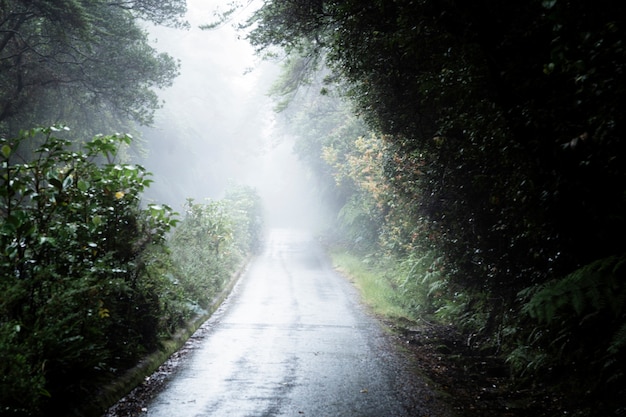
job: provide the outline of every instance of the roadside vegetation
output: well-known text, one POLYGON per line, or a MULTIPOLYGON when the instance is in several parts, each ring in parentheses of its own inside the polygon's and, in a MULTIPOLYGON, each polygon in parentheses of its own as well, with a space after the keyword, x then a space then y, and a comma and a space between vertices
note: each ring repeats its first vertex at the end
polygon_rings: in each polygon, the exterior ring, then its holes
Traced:
POLYGON ((7 0, 0 7, 0 416, 82 415, 87 401, 98 399, 102 389, 152 353, 162 351, 192 319, 204 316, 214 298, 251 253, 260 246, 263 214, 255 190, 234 185, 223 200, 188 203, 182 216, 163 204, 147 204, 142 196, 152 183, 151 174, 141 165, 130 163, 132 155, 142 152, 138 142, 126 134, 99 134, 109 132, 137 132, 152 122, 154 113, 161 105, 155 90, 171 85, 178 72, 178 62, 153 48, 143 27, 148 23, 184 29, 186 6, 184 0, 115 2, 72 0, 27 2, 7 0))
POLYGON ((331 249, 331 257, 334 265, 337 270, 353 281, 354 285, 358 288, 364 301, 377 315, 388 318, 397 319, 408 318, 408 312, 399 304, 397 295, 384 273, 382 269, 376 268, 366 264, 361 257, 356 256, 342 247, 335 247, 331 249))
POLYGON ((260 203, 254 190, 237 186, 222 200, 200 204, 189 201, 186 215, 181 219, 166 205, 141 205, 141 194, 150 184, 150 174, 141 166, 121 163, 117 158, 119 150, 132 141, 127 135, 99 136, 79 146, 58 138, 66 128, 32 129, 11 140, 0 140, 2 167, 0 171, 0 271, 0 400, 2 415, 66 415, 96 394, 99 388, 124 373, 146 355, 161 348, 161 344, 195 317, 203 315, 210 302, 229 281, 248 255, 259 246, 262 228, 260 203))
MULTIPOLYGON (((625 137, 626 3, 604 0, 533 0, 522 3, 482 0, 466 3, 429 0, 333 1, 267 0, 248 22, 248 39, 265 57, 281 56, 286 71, 273 90, 286 132, 299 138, 296 150, 318 179, 319 196, 337 216, 325 235, 343 266, 365 277, 361 287, 386 316, 453 326, 471 355, 504 361, 508 380, 520 392, 564 399, 531 410, 583 417, 624 414, 626 407, 626 145, 625 137)), ((179 70, 174 59, 153 49, 138 21, 183 28, 184 1, 110 3, 79 0, 25 2, 5 0, 0 9, 0 398, 1 414, 33 416, 65 412, 94 391, 100 382, 122 373, 194 315, 201 314, 236 266, 259 244, 262 221, 255 190, 235 187, 223 201, 189 202, 181 219, 165 205, 143 205, 141 196, 152 180, 142 166, 125 163, 131 139, 129 135, 96 135, 101 132, 133 132, 150 123, 159 103, 154 89, 169 86, 179 70), (59 120, 70 127, 27 129, 33 126, 54 126, 59 120)))
POLYGON ((273 89, 287 132, 299 138, 295 149, 319 180, 320 197, 334 208, 337 218, 326 234, 329 242, 342 247, 361 261, 355 273, 387 281, 381 286, 382 298, 396 302, 403 315, 443 325, 452 324, 472 354, 499 358, 508 366, 509 381, 527 394, 567 396, 543 412, 585 416, 621 414, 626 410, 626 240, 626 163, 623 76, 626 53, 623 43, 626 26, 624 5, 611 2, 533 0, 522 5, 488 0, 465 5, 432 1, 292 1, 267 1, 248 22, 250 40, 265 57, 281 56, 285 73, 273 89))

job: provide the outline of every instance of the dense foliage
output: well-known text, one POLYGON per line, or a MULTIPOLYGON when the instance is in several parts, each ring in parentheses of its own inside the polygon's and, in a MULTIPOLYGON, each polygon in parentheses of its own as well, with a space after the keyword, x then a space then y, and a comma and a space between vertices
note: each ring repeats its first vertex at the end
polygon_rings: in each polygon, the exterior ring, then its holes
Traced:
POLYGON ((324 60, 326 85, 318 88, 327 94, 334 86, 352 101, 355 112, 365 120, 375 136, 344 137, 342 145, 327 137, 312 141, 341 178, 351 178, 343 219, 362 226, 375 249, 395 254, 406 273, 399 289, 426 284, 432 297, 446 297, 431 304, 439 315, 462 325, 472 345, 507 354, 515 370, 544 380, 565 380, 564 375, 587 381, 581 397, 609 410, 626 386, 623 371, 626 309, 624 255, 626 251, 626 174, 623 107, 626 54, 623 42, 626 26, 624 4, 608 1, 535 0, 522 4, 484 0, 467 4, 422 0, 368 1, 269 1, 251 18, 249 39, 262 52, 278 45, 288 53, 291 68, 283 86, 306 84, 324 60))
POLYGON ((139 206, 141 192, 151 183, 143 167, 120 164, 114 160, 119 145, 131 141, 127 136, 100 136, 85 144, 84 150, 72 150, 67 142, 54 136, 56 129, 36 129, 24 133, 14 141, 2 140, 2 175, 0 179, 1 219, 0 227, 1 269, 0 291, 3 295, 0 307, 2 372, 1 395, 3 407, 18 412, 39 412, 50 397, 55 406, 81 393, 82 382, 121 367, 127 366, 141 354, 156 347, 158 334, 165 328, 178 324, 175 316, 166 317, 159 300, 161 291, 168 284, 155 270, 162 267, 165 233, 176 223, 167 207, 151 206, 143 210, 139 206), (35 150, 33 160, 20 161, 19 149, 38 137, 43 134, 43 145, 35 150), (106 161, 102 166, 95 162, 102 158, 106 161), (164 323, 156 323, 163 315, 164 323))
POLYGON ((180 0, 159 1, 143 0, 120 2, 72 0, 46 1, 3 0, 0 4, 0 134, 15 135, 21 127, 59 123, 82 127, 78 135, 113 131, 127 125, 128 120, 149 123, 153 112, 160 104, 152 88, 168 86, 177 74, 177 65, 171 57, 157 52, 149 44, 147 36, 139 23, 139 19, 156 23, 180 26, 185 24, 181 19, 186 9, 185 2, 180 0))
POLYGON ((154 89, 170 86, 179 68, 173 58, 152 48, 143 25, 153 24, 184 28, 185 0, 135 0, 120 2, 81 0, 40 1, 0 0, 0 249, 0 415, 70 415, 103 385, 137 363, 145 354, 161 348, 161 341, 180 329, 190 318, 200 315, 250 252, 260 244, 262 227, 260 203, 253 189, 236 188, 223 200, 203 205, 192 204, 176 230, 176 216, 167 205, 142 204, 142 194, 153 180, 142 166, 123 163, 132 139, 127 135, 98 136, 84 143, 84 139, 100 132, 133 131, 137 124, 148 125, 160 103, 154 89), (60 127, 22 131, 22 127, 59 124, 75 126, 72 130, 60 127))
POLYGON ((168 233, 178 222, 170 208, 164 205, 141 206, 141 194, 150 184, 150 175, 142 166, 119 163, 116 159, 120 147, 130 144, 130 136, 99 136, 79 147, 59 138, 67 129, 49 128, 22 132, 18 138, 0 140, 0 359, 0 400, 3 415, 34 415, 67 414, 96 392, 98 387, 136 363, 142 356, 160 347, 160 341, 179 329, 192 316, 200 314, 260 239, 262 213, 254 190, 243 188, 234 190, 227 199, 204 206, 190 204, 190 212, 170 237, 168 233), (42 144, 28 153, 32 159, 24 160, 20 155, 20 148, 27 147, 33 142, 42 144))
POLYGON ((249 254, 256 252, 262 243, 263 223, 263 213, 259 198, 254 189, 241 186, 233 188, 223 200, 209 201, 203 204, 188 200, 186 206, 186 214, 180 225, 175 229, 169 241, 173 262, 179 273, 178 283, 184 288, 184 292, 196 308, 205 309, 217 294, 230 279, 233 272, 249 254))

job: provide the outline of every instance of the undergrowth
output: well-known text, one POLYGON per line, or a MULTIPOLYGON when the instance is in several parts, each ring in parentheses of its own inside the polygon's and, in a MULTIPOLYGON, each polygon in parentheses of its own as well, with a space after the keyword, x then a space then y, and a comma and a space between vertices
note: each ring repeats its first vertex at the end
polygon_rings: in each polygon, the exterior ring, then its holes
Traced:
POLYGON ((384 270, 379 266, 365 262, 362 258, 342 248, 332 248, 330 253, 333 264, 339 271, 349 277, 360 291, 363 299, 368 306, 377 314, 387 318, 405 318, 412 319, 411 312, 398 302, 398 297, 391 284, 385 276, 384 270))
POLYGON ((622 398, 626 392, 626 375, 623 370, 626 363, 626 255, 603 258, 590 263, 559 279, 525 289, 519 293, 524 317, 532 321, 520 335, 526 336, 508 356, 508 361, 521 378, 537 379, 540 374, 542 380, 552 381, 556 387, 568 386, 569 390, 580 391, 580 399, 609 407, 613 406, 616 398, 622 398), (570 386, 572 381, 584 381, 584 385, 570 386))
POLYGON ((259 201, 253 189, 236 189, 223 201, 201 205, 190 203, 188 214, 180 224, 176 214, 166 205, 141 205, 142 192, 151 184, 150 173, 140 166, 118 162, 118 150, 131 143, 130 135, 98 136, 80 147, 58 137, 66 130, 54 127, 22 132, 18 138, 0 140, 0 415, 20 416, 69 415, 74 408, 78 409, 106 383, 131 368, 147 354, 159 350, 164 340, 177 331, 190 317, 200 314, 249 252, 258 248, 262 225, 259 201))

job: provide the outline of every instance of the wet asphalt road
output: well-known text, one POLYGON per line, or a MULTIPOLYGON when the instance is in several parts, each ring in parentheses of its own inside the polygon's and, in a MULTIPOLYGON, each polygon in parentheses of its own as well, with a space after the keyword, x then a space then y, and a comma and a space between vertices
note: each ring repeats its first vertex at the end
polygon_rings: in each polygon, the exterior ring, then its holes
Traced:
POLYGON ((448 416, 433 397, 425 383, 408 370, 410 363, 393 345, 376 320, 366 313, 352 284, 335 272, 329 264, 319 244, 306 233, 288 230, 273 230, 268 237, 265 252, 253 260, 228 299, 204 326, 206 334, 201 343, 171 377, 163 391, 147 405, 147 417, 208 416, 352 416, 448 416))

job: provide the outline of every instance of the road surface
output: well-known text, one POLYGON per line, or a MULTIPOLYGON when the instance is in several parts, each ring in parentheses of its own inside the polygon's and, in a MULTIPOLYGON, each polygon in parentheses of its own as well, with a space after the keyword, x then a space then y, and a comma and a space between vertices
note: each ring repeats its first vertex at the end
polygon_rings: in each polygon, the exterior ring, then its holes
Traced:
POLYGON ((251 263, 228 299, 205 325, 202 343, 186 359, 173 374, 162 391, 143 409, 148 417, 253 416, 309 416, 313 417, 360 416, 448 416, 425 383, 409 370, 410 362, 393 344, 376 320, 365 311, 352 284, 335 272, 329 264, 319 244, 306 233, 289 230, 273 230, 269 235, 265 251, 251 263))

